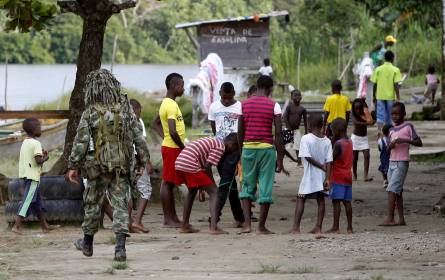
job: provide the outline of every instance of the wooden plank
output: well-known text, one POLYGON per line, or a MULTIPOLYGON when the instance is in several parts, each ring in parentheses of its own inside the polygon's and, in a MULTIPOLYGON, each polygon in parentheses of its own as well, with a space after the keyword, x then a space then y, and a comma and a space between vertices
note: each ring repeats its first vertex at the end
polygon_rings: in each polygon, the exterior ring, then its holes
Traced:
POLYGON ((24 119, 28 118, 47 119, 69 119, 70 117, 70 111, 68 110, 60 110, 34 111, 30 110, 32 111, 6 111, 0 112, 0 119, 24 119))

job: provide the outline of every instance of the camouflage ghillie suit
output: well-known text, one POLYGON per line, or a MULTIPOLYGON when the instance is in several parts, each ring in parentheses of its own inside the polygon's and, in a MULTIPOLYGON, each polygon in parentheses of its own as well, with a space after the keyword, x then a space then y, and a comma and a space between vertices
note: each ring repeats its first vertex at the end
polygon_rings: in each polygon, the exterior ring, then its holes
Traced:
POLYGON ((127 195, 130 189, 133 171, 137 168, 144 167, 149 157, 147 144, 142 134, 142 127, 133 112, 126 95, 121 92, 120 84, 108 70, 102 69, 90 72, 87 77, 85 89, 85 100, 86 108, 82 115, 69 159, 69 169, 80 170, 82 174, 88 181, 84 194, 84 205, 85 215, 82 227, 85 236, 92 236, 97 232, 101 216, 101 210, 107 191, 113 208, 113 231, 117 234, 128 235, 129 220, 127 206, 127 195))

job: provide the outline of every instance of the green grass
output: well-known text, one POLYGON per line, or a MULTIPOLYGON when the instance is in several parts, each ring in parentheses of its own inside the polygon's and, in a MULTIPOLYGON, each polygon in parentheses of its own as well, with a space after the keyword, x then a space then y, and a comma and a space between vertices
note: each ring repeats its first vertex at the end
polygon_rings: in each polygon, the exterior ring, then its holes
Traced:
MULTIPOLYGON (((111 269, 120 270, 124 270, 128 268, 128 266, 127 262, 124 262, 114 261, 113 260, 111 269)), ((113 272, 114 274, 114 271, 113 272)))
POLYGON ((114 245, 116 244, 116 236, 114 235, 110 235, 108 239, 107 244, 114 245))
POLYGON ((261 267, 260 271, 257 273, 262 274, 268 274, 279 273, 279 268, 282 266, 278 265, 265 265, 260 263, 260 267, 261 267))
POLYGON ((385 278, 384 276, 380 275, 375 275, 377 276, 373 276, 369 279, 374 280, 389 280, 389 278, 385 278))
POLYGON ((288 273, 293 274, 304 274, 315 273, 319 270, 315 269, 317 268, 304 266, 302 267, 298 267, 289 271, 288 273))
POLYGON ((412 156, 412 159, 417 162, 432 163, 445 163, 445 153, 439 153, 441 154, 429 155, 420 155, 412 156))

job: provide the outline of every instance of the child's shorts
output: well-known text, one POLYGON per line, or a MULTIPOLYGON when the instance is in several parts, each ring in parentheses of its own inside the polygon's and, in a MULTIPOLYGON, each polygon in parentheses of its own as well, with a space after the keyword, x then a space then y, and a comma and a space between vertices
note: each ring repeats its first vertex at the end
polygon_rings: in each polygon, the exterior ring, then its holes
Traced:
POLYGON ((409 166, 409 162, 407 161, 390 161, 389 165, 388 174, 388 183, 387 192, 392 192, 398 194, 402 193, 403 191, 403 187, 404 183, 408 170, 409 166))
POLYGON ((152 192, 152 188, 151 184, 150 177, 146 169, 145 167, 143 174, 139 179, 137 183, 137 188, 139 192, 140 196, 140 198, 148 200, 150 199, 152 192))
POLYGON ((177 170, 176 173, 176 178, 178 179, 178 183, 181 184, 187 184, 185 185, 189 188, 206 187, 209 186, 214 185, 214 183, 210 177, 202 170, 196 173, 191 173, 177 170))
POLYGON ((352 186, 348 185, 337 184, 333 183, 330 190, 330 194, 329 195, 332 200, 341 200, 352 201, 352 186))
POLYGON ((358 136, 352 133, 351 138, 353 145, 353 151, 360 151, 369 150, 369 145, 368 136, 358 136))
POLYGON ((170 183, 174 183, 175 185, 179 185, 178 181, 176 177, 175 166, 175 162, 181 151, 181 149, 179 148, 174 148, 162 146, 161 151, 163 163, 162 177, 164 181, 170 183))
POLYGON ((18 215, 25 218, 32 214, 36 217, 38 217, 42 214, 43 210, 43 203, 42 198, 40 192, 39 182, 31 180, 25 179, 25 191, 21 202, 18 211, 18 215))
POLYGON ((306 194, 297 194, 298 199, 299 198, 308 199, 315 199, 324 198, 327 194, 325 192, 321 191, 317 191, 317 192, 306 194))

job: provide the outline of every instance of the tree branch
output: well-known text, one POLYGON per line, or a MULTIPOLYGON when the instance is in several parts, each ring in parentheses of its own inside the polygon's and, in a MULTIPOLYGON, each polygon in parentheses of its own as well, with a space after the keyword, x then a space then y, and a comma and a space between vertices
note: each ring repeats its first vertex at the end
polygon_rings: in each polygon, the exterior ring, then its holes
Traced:
POLYGON ((60 0, 56 2, 61 9, 62 14, 63 13, 67 12, 71 12, 80 16, 83 17, 85 16, 85 13, 83 9, 80 4, 76 1, 72 0, 60 0))
POLYGON ((122 3, 118 4, 114 4, 112 7, 112 13, 119 13, 123 10, 135 7, 136 5, 136 1, 130 0, 131 1, 126 1, 122 3))

